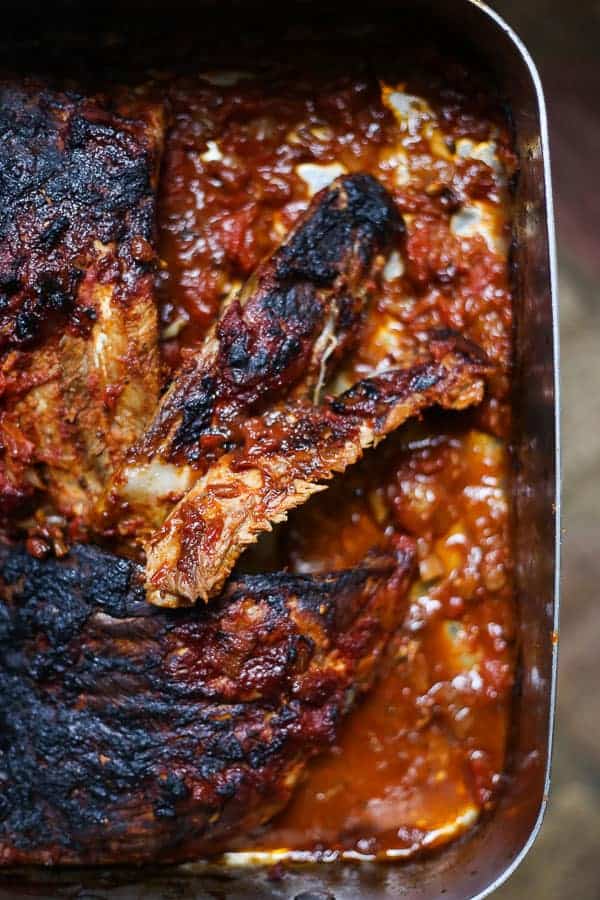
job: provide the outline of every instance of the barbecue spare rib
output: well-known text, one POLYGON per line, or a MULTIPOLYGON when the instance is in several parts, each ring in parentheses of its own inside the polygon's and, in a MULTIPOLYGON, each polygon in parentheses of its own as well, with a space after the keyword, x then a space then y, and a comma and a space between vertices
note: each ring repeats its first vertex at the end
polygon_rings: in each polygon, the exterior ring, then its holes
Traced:
POLYGON ((0 519, 22 517, 23 502, 32 499, 76 531, 85 528, 112 472, 149 421, 160 395, 157 314, 153 285, 155 257, 155 196, 164 130, 163 107, 139 101, 113 111, 99 99, 52 91, 33 83, 0 87, 0 519))
POLYGON ((220 589, 243 550, 276 523, 286 520, 288 512, 325 487, 324 483, 357 461, 366 448, 373 446, 410 417, 433 405, 459 410, 482 401, 485 376, 490 368, 477 348, 455 335, 444 333, 431 337, 432 360, 408 369, 391 370, 358 383, 341 396, 326 399, 322 405, 288 402, 240 425, 236 449, 221 457, 195 484, 146 544, 148 598, 157 605, 176 606, 208 598, 220 589))
POLYGON ((21 549, 0 545, 0 845, 0 863, 100 863, 180 861, 219 851, 232 839, 265 822, 287 802, 308 758, 333 743, 339 723, 358 695, 370 686, 388 639, 402 619, 414 552, 412 542, 400 538, 395 551, 369 557, 352 570, 316 577, 275 574, 248 576, 231 582, 217 601, 188 610, 159 610, 146 602, 141 569, 134 563, 87 545, 76 546, 65 559, 36 560, 21 549))
POLYGON ((161 399, 155 279, 155 197, 165 126, 164 108, 139 98, 128 105, 49 90, 33 83, 0 86, 0 851, 0 864, 176 862, 216 853, 271 818, 288 800, 308 760, 335 741, 339 722, 376 676, 378 662, 403 617, 414 557, 413 541, 403 537, 369 555, 354 569, 314 577, 276 573, 226 578, 243 549, 399 425, 431 404, 458 410, 481 400, 487 363, 473 346, 448 333, 431 338, 431 357, 408 369, 378 373, 336 398, 320 397, 335 365, 356 341, 377 273, 405 227, 390 195, 369 175, 342 176, 318 194, 283 244, 261 264, 237 296, 231 296, 196 354, 191 352, 161 399), (145 565, 85 543, 76 543, 63 558, 44 557, 52 547, 66 554, 64 536, 144 546, 145 565), (213 602, 186 609, 159 609, 210 598, 213 602), (28 552, 11 538, 18 532, 29 534, 28 552))
POLYGON ((176 502, 215 461, 232 447, 237 420, 257 413, 284 397, 317 397, 329 371, 356 340, 377 270, 381 268, 391 240, 402 234, 404 226, 389 194, 372 176, 352 175, 339 178, 317 194, 284 243, 260 265, 237 296, 227 303, 197 353, 188 359, 176 376, 143 439, 133 448, 111 491, 105 518, 119 521, 122 534, 132 530, 136 536, 160 526, 176 502))

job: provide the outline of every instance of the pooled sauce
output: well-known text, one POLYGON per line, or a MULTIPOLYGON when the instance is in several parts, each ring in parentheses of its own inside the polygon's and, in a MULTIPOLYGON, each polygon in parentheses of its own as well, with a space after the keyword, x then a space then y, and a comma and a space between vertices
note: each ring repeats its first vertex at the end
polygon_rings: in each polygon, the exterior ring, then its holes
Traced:
POLYGON ((409 365, 425 352, 430 329, 454 328, 480 345, 497 367, 484 403, 474 414, 436 414, 405 428, 366 456, 364 461, 290 517, 277 534, 277 562, 297 572, 320 572, 355 565, 371 548, 387 544, 395 533, 408 533, 417 540, 418 570, 408 598, 404 626, 393 638, 377 684, 344 721, 336 747, 312 762, 290 805, 258 833, 236 842, 235 851, 329 854, 400 857, 447 841, 475 823, 483 810, 494 802, 504 765, 515 664, 508 493, 510 414, 511 305, 507 257, 510 234, 509 182, 516 166, 506 121, 470 71, 436 64, 428 76, 416 76, 409 65, 386 66, 384 76, 354 60, 326 73, 302 59, 246 71, 211 71, 165 84, 174 114, 161 178, 160 250, 164 265, 159 285, 164 359, 171 368, 201 340, 221 304, 283 238, 315 192, 342 172, 370 172, 389 189, 407 225, 407 234, 389 254, 359 345, 335 374, 329 391, 342 391, 359 378, 396 365, 409 365))
POLYGON ((309 775, 286 810, 265 832, 261 839, 267 847, 317 847, 402 857, 423 846, 434 846, 466 829, 493 799, 503 767, 513 673, 514 626, 510 574, 508 507, 506 493, 508 457, 502 442, 477 428, 462 429, 458 416, 438 416, 438 421, 409 427, 365 458, 356 472, 346 474, 330 491, 297 512, 290 524, 285 546, 294 571, 315 572, 352 565, 395 530, 418 536, 418 574, 410 590, 404 626, 391 643, 379 683, 347 719, 334 752, 315 761, 309 775))

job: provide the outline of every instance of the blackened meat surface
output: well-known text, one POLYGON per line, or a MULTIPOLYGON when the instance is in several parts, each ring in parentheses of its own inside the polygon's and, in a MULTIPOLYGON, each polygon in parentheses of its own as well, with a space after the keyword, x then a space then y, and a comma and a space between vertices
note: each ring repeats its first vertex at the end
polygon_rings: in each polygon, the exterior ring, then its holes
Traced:
POLYGON ((155 263, 155 194, 164 132, 163 107, 140 100, 114 110, 102 99, 51 90, 29 82, 0 84, 0 514, 8 515, 35 491, 67 519, 85 519, 105 480, 124 452, 145 428, 158 398, 159 382, 156 303, 153 294, 153 270, 155 263))
POLYGON ((133 277, 145 269, 134 248, 134 239, 151 239, 154 232, 153 148, 146 133, 147 125, 115 116, 94 99, 71 94, 52 93, 48 89, 8 84, 0 88, 0 321, 0 349, 23 346, 34 340, 52 316, 62 314, 78 328, 90 328, 90 310, 81 307, 78 289, 86 270, 78 255, 89 255, 94 241, 117 244, 117 256, 125 262, 133 277))
POLYGON ((0 546, 0 863, 105 863, 183 860, 218 851, 231 839, 266 821, 287 802, 307 759, 334 741, 338 724, 358 693, 369 688, 388 638, 400 622, 413 559, 413 544, 399 540, 394 550, 370 557, 355 569, 317 578, 282 574, 247 576, 231 583, 214 605, 186 610, 158 610, 147 603, 137 565, 89 546, 75 546, 67 559, 38 561, 16 547, 0 546))
POLYGON ((356 339, 377 264, 392 238, 404 229, 389 193, 371 176, 355 175, 339 178, 317 195, 286 241, 256 270, 238 296, 229 302, 197 353, 190 357, 176 376, 142 442, 133 450, 113 494, 126 502, 128 513, 143 518, 158 526, 173 504, 173 495, 189 488, 198 474, 232 446, 232 424, 237 417, 261 411, 266 405, 290 395, 316 397, 330 367, 356 339))
POLYGON ((228 307, 216 327, 216 354, 207 367, 204 351, 179 375, 148 435, 149 442, 164 434, 166 427, 171 435, 170 458, 186 447, 196 462, 198 441, 204 431, 232 414, 230 407, 252 409, 261 399, 284 395, 299 382, 318 382, 325 347, 320 346, 315 356, 315 345, 332 315, 335 327, 327 335, 345 346, 354 335, 363 310, 369 272, 375 255, 385 248, 402 223, 387 192, 371 176, 357 175, 339 179, 317 196, 286 242, 254 273, 241 294, 228 307), (211 399, 207 403, 207 381, 212 383, 211 399), (190 377, 197 390, 190 390, 190 377), (172 433, 173 419, 178 422, 172 433))

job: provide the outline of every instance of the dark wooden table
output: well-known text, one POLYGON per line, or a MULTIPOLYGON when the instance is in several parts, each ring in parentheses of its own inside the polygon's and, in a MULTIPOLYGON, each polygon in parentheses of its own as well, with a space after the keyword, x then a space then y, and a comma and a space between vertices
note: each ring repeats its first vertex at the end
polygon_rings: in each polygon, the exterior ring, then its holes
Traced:
POLYGON ((496 897, 535 900, 593 900, 600 897, 600 164, 600 8, 599 0, 492 0, 492 5, 507 18, 527 44, 540 70, 548 101, 559 251, 562 363, 564 516, 562 613, 561 620, 558 719, 551 804, 540 837, 524 864, 496 897))

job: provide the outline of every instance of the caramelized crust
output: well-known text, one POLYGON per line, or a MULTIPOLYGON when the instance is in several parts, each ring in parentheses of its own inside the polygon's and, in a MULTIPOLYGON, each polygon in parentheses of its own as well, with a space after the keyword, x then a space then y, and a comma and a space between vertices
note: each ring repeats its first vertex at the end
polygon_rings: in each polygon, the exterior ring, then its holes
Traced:
POLYGON ((413 559, 412 542, 400 539, 394 552, 370 557, 354 569, 316 578, 283 574, 247 576, 230 584, 218 602, 190 610, 164 612, 146 603, 140 570, 135 564, 88 546, 76 546, 68 559, 37 561, 21 550, 0 545, 0 688, 2 727, 0 738, 0 862, 6 864, 39 863, 99 863, 177 861, 217 852, 231 839, 266 821, 287 802, 307 759, 334 741, 339 722, 361 692, 369 688, 388 638, 400 622, 413 559))
POLYGON ((366 448, 374 445, 412 416, 433 405, 459 410, 482 401, 484 386, 483 377, 490 369, 476 348, 454 335, 440 335, 431 342, 432 361, 404 370, 392 370, 359 383, 338 398, 328 398, 321 406, 288 403, 242 423, 239 448, 224 456, 202 476, 147 544, 147 582, 149 600, 160 605, 179 605, 207 598, 219 591, 242 551, 275 523, 286 520, 288 512, 325 487, 323 483, 356 462, 366 448))
POLYGON ((0 546, 0 864, 174 862, 229 849, 413 854, 456 836, 494 801, 503 770, 515 659, 506 453, 496 436, 509 436, 511 313, 507 263, 509 186, 515 162, 506 125, 487 116, 470 72, 458 93, 447 70, 434 90, 419 47, 413 62, 394 45, 389 73, 353 48, 334 78, 308 60, 304 40, 299 67, 235 62, 240 70, 155 80, 142 91, 111 85, 126 102, 0 83, 0 528, 13 524, 36 555, 95 538, 135 553, 151 535, 149 568, 79 543, 63 561, 33 559, 15 544, 0 546), (146 599, 187 606, 200 589, 212 594, 244 548, 347 465, 351 468, 242 565, 295 572, 237 578, 201 609, 156 609, 146 599), (356 466, 350 464, 408 415, 431 403, 460 408, 481 399, 485 375, 487 393, 478 411, 414 422, 356 466), (160 273, 155 266, 154 205, 164 128, 162 108, 141 97, 165 97, 171 127, 160 182, 160 273), (154 280, 160 295, 162 360, 172 373, 186 360, 170 391, 159 401, 154 280), (449 326, 482 346, 495 369, 457 339, 429 343, 432 330, 449 326), (341 179, 306 207, 314 182, 336 171, 371 173, 341 179), (340 730, 344 714, 377 674, 378 684, 340 730), (254 834, 294 793, 294 800, 269 828, 254 834), (406 531, 418 542, 419 570, 411 570, 413 548, 406 531), (320 402, 324 380, 339 397, 320 402), (250 278, 237 297, 231 288, 250 278), (218 322, 204 341, 225 296, 218 322))
POLYGON ((235 421, 289 395, 317 397, 328 370, 356 340, 379 255, 404 226, 388 193, 371 176, 355 175, 338 179, 314 198, 309 208, 283 244, 259 266, 237 297, 229 302, 197 353, 192 355, 175 378, 142 442, 129 454, 128 463, 116 482, 111 504, 126 504, 118 515, 133 517, 138 534, 144 523, 159 526, 173 506, 173 496, 190 488, 198 475, 232 446, 235 421))
POLYGON ((164 131, 162 107, 141 102, 113 112, 101 99, 50 91, 31 82, 21 86, 6 84, 0 87, 0 408, 0 508, 4 518, 37 490, 53 511, 70 520, 85 522, 110 472, 147 423, 159 396, 157 315, 152 286, 155 257, 155 192, 164 131))

